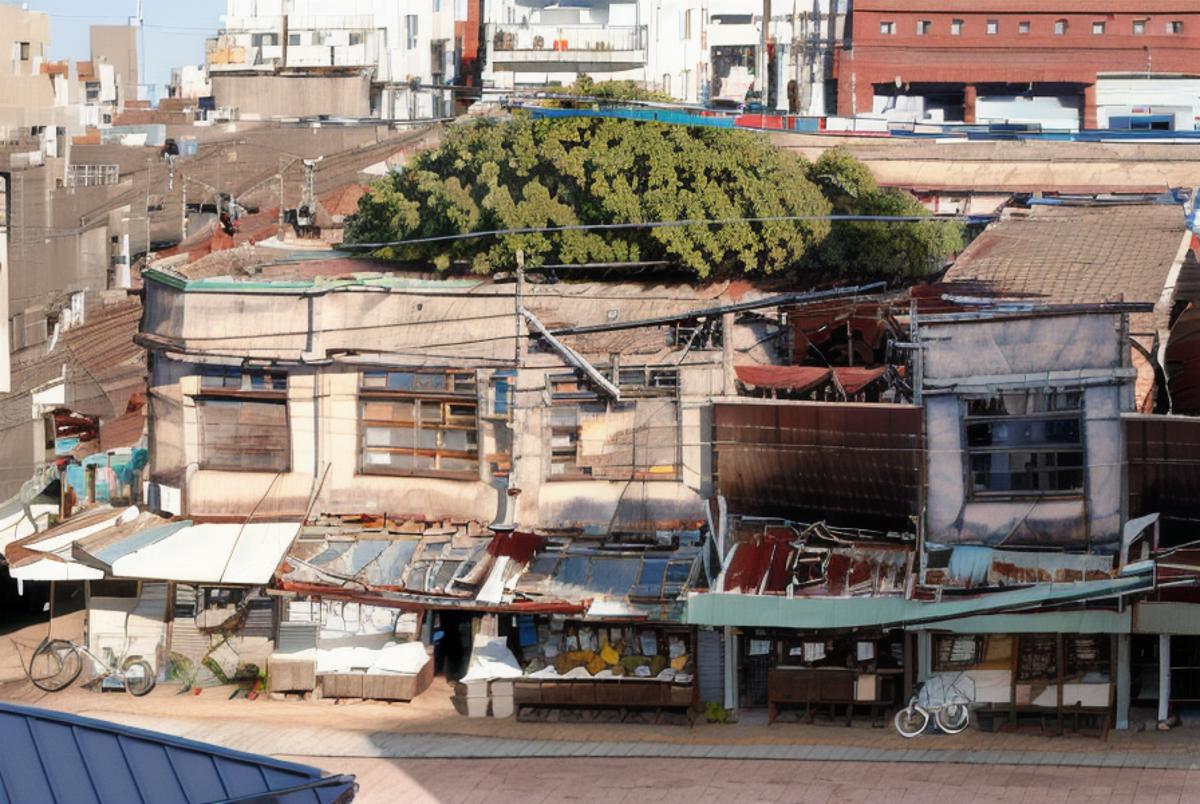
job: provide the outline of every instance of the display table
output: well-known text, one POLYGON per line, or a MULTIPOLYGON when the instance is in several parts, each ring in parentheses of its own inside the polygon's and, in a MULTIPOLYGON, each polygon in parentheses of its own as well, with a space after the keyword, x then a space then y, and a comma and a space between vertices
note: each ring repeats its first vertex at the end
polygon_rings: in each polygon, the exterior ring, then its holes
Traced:
POLYGON ((513 697, 518 720, 540 720, 551 709, 577 710, 592 713, 606 710, 623 716, 631 712, 638 712, 660 714, 665 710, 685 713, 690 723, 694 723, 696 704, 696 688, 694 683, 681 684, 664 680, 620 677, 604 679, 564 678, 552 679, 525 678, 513 680, 513 697))
POLYGON ((845 668, 825 667, 779 666, 768 673, 768 691, 769 723, 774 723, 781 707, 804 707, 806 720, 812 722, 815 707, 828 706, 832 712, 839 706, 846 706, 845 725, 850 726, 854 706, 870 706, 873 722, 879 720, 881 712, 895 704, 896 680, 903 672, 899 670, 877 670, 868 672, 845 668))

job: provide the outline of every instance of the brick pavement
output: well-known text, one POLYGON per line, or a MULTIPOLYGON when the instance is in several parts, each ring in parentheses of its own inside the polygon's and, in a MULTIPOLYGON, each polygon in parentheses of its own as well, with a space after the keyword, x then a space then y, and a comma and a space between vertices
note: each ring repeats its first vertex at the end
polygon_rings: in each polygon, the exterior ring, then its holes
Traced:
POLYGON ((361 788, 356 802, 437 802, 447 804, 486 801, 490 804, 536 804, 562 802, 699 804, 706 802, 882 802, 897 804, 936 802, 1048 802, 1100 804, 1177 804, 1200 800, 1200 771, 1048 767, 1034 768, 1000 765, 982 768, 953 764, 775 762, 759 760, 715 761, 711 760, 599 759, 562 761, 548 758, 475 760, 425 760, 327 759, 290 755, 286 758, 326 767, 331 772, 356 774, 361 788))

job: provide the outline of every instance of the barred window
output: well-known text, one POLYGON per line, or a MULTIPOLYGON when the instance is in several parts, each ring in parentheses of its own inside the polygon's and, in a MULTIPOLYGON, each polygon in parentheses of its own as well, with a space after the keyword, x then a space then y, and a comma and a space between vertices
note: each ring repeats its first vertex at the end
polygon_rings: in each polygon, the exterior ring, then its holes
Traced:
POLYGON ((360 471, 364 473, 461 477, 467 480, 478 474, 478 406, 476 382, 474 372, 439 370, 372 371, 363 373, 360 391, 360 471))
POLYGON ((1084 485, 1084 462, 1082 432, 1082 393, 1073 392, 1022 392, 969 400, 964 424, 970 468, 969 492, 973 495, 1031 496, 1080 492, 1084 485))

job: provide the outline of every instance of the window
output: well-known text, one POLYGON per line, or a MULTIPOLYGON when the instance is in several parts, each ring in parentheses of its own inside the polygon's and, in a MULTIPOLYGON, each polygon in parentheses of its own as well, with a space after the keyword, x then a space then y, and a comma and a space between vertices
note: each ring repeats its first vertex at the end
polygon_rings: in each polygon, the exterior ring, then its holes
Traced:
POLYGON ((922 36, 929 34, 932 29, 932 22, 928 20, 919 20, 917 22, 916 31, 917 35, 922 36))
POLYGON ((968 400, 964 426, 970 472, 969 492, 974 495, 1034 496, 1048 494, 1076 493, 1083 490, 1084 474, 1082 434, 1082 394, 1077 391, 1065 392, 1021 392, 968 400))
POLYGON ((434 13, 440 13, 442 6, 441 0, 433 0, 432 9, 434 13))
POLYGON ((1060 19, 1055 21, 1054 26, 1054 35, 1065 35, 1068 29, 1068 21, 1065 19, 1060 19))
POLYGON ((710 15, 710 21, 715 25, 748 25, 753 23, 753 14, 741 14, 725 13, 723 14, 714 14, 710 15))
POLYGON ((1183 21, 1177 20, 1166 22, 1166 33, 1174 35, 1181 35, 1184 31, 1184 25, 1183 21))
POLYGON ((239 368, 210 367, 202 374, 200 392, 195 398, 200 439, 200 468, 238 471, 287 472, 290 465, 290 441, 287 410, 286 375, 267 371, 244 371, 239 368))
POLYGON ((101 88, 100 82, 87 81, 89 82, 85 82, 85 99, 89 102, 95 102, 99 99, 101 88))
POLYGON ((441 370, 368 371, 363 374, 360 392, 360 471, 367 474, 442 475, 469 479, 478 475, 478 405, 475 374, 470 371, 441 370))
POLYGON ((964 23, 962 19, 955 19, 951 21, 951 34, 955 36, 962 35, 964 23))
POLYGON ((417 47, 418 39, 418 15, 405 15, 406 48, 413 49, 417 47))
POLYGON ((662 77, 662 91, 666 94, 671 94, 671 83, 672 85, 671 75, 668 73, 664 73, 662 77))
POLYGON ((677 389, 678 377, 676 370, 647 367, 629 367, 618 372, 623 401, 618 403, 599 396, 586 380, 575 374, 555 375, 549 378, 552 402, 550 411, 549 436, 551 457, 549 471, 550 478, 567 479, 601 478, 610 479, 674 479, 678 476, 679 452, 677 389))
POLYGON ((290 33, 288 36, 288 42, 289 46, 300 46, 302 41, 301 34, 297 33, 290 33))
POLYGON ((996 35, 999 30, 999 20, 991 19, 986 21, 986 33, 989 35, 996 35))
POLYGON ((363 45, 365 38, 365 34, 362 32, 350 32, 348 42, 350 46, 363 45))
POLYGON ((22 61, 29 61, 31 57, 31 44, 28 42, 19 42, 19 59, 22 61))
POLYGON ((1101 21, 1097 21, 1092 23, 1092 35, 1104 35, 1106 27, 1106 23, 1101 21))
POLYGON ((1020 21, 1018 24, 1018 33, 1022 35, 1026 35, 1030 33, 1031 27, 1031 23, 1028 21, 1020 21))
POLYGON ((1146 27, 1146 20, 1134 20, 1132 23, 1132 34, 1137 36, 1144 35, 1146 27))
POLYGON ((277 46, 279 42, 277 33, 260 33, 251 35, 251 44, 255 47, 270 47, 277 46))
POLYGON ((880 35, 894 35, 895 31, 895 23, 890 21, 882 21, 880 24, 880 35))

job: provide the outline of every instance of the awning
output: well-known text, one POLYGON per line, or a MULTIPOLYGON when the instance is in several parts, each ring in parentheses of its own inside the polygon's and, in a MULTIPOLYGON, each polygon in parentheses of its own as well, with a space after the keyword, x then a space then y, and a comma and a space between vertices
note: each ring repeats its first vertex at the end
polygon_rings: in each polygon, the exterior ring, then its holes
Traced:
POLYGON ((191 583, 259 585, 268 583, 299 529, 300 523, 267 522, 263 523, 183 523, 185 527, 166 526, 132 536, 126 541, 109 545, 92 556, 95 561, 110 567, 109 575, 116 578, 171 581, 191 583))
POLYGON ((838 367, 833 369, 837 381, 847 396, 854 396, 870 385, 884 376, 888 369, 885 365, 873 368, 853 367, 838 367))
POLYGON ((23 581, 68 581, 100 579, 104 577, 103 570, 79 564, 72 559, 72 544, 105 530, 129 525, 139 519, 138 508, 113 509, 108 506, 83 513, 62 524, 7 545, 5 552, 12 578, 23 581))
POLYGON ((747 387, 766 389, 783 390, 799 393, 807 392, 823 385, 829 381, 832 375, 832 370, 828 368, 805 366, 745 365, 735 367, 737 380, 747 387))
POLYGON ((1106 598, 1153 588, 1153 574, 1148 569, 1142 574, 1098 581, 1039 584, 1025 588, 964 598, 948 598, 937 602, 884 597, 793 597, 728 593, 694 593, 687 600, 686 623, 707 626, 764 627, 807 629, 842 629, 903 626, 999 612, 1033 609, 1042 606, 1106 598))

